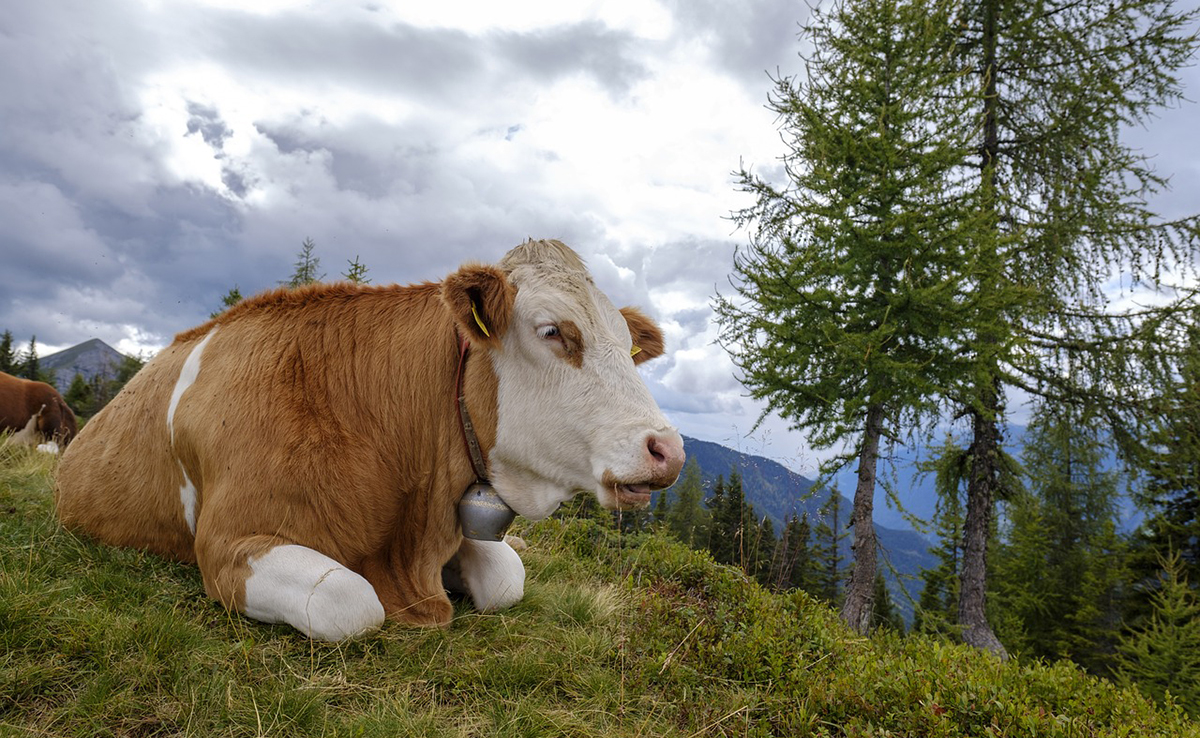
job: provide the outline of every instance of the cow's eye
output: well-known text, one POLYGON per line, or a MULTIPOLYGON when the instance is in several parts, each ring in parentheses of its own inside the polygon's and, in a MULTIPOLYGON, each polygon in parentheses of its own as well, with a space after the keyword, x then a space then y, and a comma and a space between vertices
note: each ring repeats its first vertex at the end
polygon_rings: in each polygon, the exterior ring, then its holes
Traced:
POLYGON ((546 339, 551 339, 558 338, 560 334, 558 326, 553 324, 539 326, 536 330, 536 333, 539 338, 546 339))

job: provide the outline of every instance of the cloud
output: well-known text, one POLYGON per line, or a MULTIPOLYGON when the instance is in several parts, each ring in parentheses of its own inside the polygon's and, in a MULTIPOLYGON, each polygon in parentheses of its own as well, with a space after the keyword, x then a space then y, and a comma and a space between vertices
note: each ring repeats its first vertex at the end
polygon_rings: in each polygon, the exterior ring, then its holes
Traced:
POLYGON ((223 148, 225 140, 232 134, 232 130, 222 121, 216 108, 190 101, 186 103, 189 116, 187 123, 187 135, 199 133, 203 140, 218 152, 223 148))
POLYGON ((665 1, 679 27, 679 36, 702 36, 707 42, 708 51, 716 65, 745 84, 764 86, 764 98, 768 72, 773 74, 782 67, 784 73, 799 66, 795 53, 798 48, 797 35, 808 14, 804 4, 776 2, 772 0, 747 0, 736 3, 728 3, 721 0, 669 0, 665 1))
POLYGON ((512 67, 508 72, 543 82, 551 82, 565 75, 584 74, 597 82, 617 100, 628 94, 634 83, 646 77, 649 72, 639 60, 641 43, 630 33, 612 29, 597 21, 592 20, 574 24, 566 24, 530 32, 506 32, 487 35, 485 39, 496 57, 512 67))

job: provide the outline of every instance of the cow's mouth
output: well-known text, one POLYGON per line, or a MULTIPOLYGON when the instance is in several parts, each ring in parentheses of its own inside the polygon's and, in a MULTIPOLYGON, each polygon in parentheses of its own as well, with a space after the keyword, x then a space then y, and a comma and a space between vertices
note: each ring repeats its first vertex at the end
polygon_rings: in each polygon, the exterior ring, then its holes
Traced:
POLYGON ((614 486, 616 500, 620 508, 641 508, 650 504, 652 488, 646 484, 621 484, 614 486))

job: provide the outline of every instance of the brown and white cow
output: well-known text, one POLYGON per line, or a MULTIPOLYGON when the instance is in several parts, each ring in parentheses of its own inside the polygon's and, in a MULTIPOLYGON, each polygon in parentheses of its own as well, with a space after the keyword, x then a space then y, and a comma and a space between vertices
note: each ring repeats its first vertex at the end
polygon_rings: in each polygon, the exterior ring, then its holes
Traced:
POLYGON ((13 431, 18 442, 25 442, 34 445, 45 443, 65 447, 77 433, 77 422, 74 414, 55 388, 46 383, 24 379, 0 372, 0 431, 13 431))
POLYGON ((199 565, 208 595, 254 619, 289 623, 311 637, 334 641, 376 628, 388 617, 414 625, 444 625, 453 616, 441 572, 452 558, 477 608, 491 610, 509 606, 523 595, 524 568, 507 543, 463 539, 455 506, 475 477, 459 425, 456 384, 462 338, 471 346, 463 374, 463 392, 496 492, 519 515, 540 520, 578 492, 591 491, 605 508, 638 507, 675 480, 684 460, 681 436, 665 420, 634 366, 663 352, 662 333, 649 319, 632 308, 618 311, 593 283, 578 255, 557 241, 528 241, 509 252, 497 265, 467 264, 441 282, 379 288, 340 284, 276 290, 241 303, 215 319, 180 335, 136 375, 110 404, 88 423, 61 460, 56 487, 57 512, 64 525, 114 545, 133 546, 199 565))

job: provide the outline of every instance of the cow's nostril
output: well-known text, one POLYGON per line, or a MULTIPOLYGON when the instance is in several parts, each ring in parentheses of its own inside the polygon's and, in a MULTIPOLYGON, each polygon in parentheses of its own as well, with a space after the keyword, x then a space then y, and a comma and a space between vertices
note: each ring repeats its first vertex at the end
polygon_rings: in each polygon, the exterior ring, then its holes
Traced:
POLYGON ((648 440, 647 448, 652 458, 657 462, 661 463, 665 461, 666 455, 660 447, 659 440, 651 436, 648 440))

